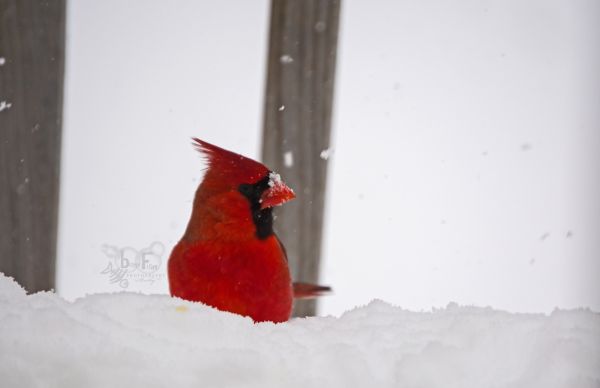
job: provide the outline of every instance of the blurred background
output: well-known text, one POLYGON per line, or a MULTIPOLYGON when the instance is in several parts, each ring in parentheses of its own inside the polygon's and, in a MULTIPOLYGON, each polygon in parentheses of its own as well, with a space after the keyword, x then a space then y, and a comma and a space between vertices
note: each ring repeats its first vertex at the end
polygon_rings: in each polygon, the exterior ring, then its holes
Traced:
MULTIPOLYGON (((319 300, 319 315, 338 314, 376 298, 413 310, 427 310, 454 302, 522 312, 549 312, 556 308, 588 307, 600 311, 600 80, 600 2, 594 0, 372 1, 345 0, 341 7, 331 144, 320 157, 328 163, 328 172, 320 282, 334 287, 334 294, 319 300)), ((192 135, 260 160, 267 61, 270 6, 269 1, 152 1, 80 0, 67 3, 65 77, 56 290, 68 300, 95 292, 131 291, 168 293, 165 260, 186 227, 195 190, 202 177, 203 162, 190 145, 192 135), (105 272, 118 250, 133 255, 146 249, 157 265, 153 274, 121 283, 105 272)))

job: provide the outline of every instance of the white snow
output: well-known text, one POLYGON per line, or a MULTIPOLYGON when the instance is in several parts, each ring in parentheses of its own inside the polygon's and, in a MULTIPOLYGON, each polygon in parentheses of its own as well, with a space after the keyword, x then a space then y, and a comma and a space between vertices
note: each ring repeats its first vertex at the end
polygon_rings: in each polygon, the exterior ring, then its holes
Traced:
POLYGON ((333 149, 330 148, 322 150, 320 154, 320 158, 324 160, 328 160, 331 155, 332 155, 333 151, 333 149))
POLYGON ((272 172, 270 172, 269 175, 269 179, 268 183, 269 187, 274 187, 276 184, 282 182, 281 177, 278 173, 272 172))
POLYGON ((280 110, 280 112, 285 110, 285 105, 281 105, 278 109, 279 112, 280 110))
POLYGON ((5 58, 4 57, 0 57, 0 66, 4 65, 6 62, 5 58))
POLYGON ((10 102, 4 101, 0 101, 0 112, 6 109, 8 109, 13 105, 10 102))
POLYGON ((218 311, 201 304, 187 302, 164 295, 148 295, 125 293, 88 295, 71 303, 50 292, 28 295, 11 279, 0 274, 0 378, 3 387, 207 387, 304 387, 512 387, 599 387, 600 380, 600 314, 587 310, 555 311, 550 315, 532 314, 512 314, 487 308, 461 307, 455 304, 432 312, 410 312, 378 300, 343 314, 340 318, 326 317, 293 320, 283 324, 262 323, 254 324, 250 319, 218 311))
POLYGON ((285 54, 280 57, 280 62, 283 64, 289 64, 293 62, 294 61, 292 57, 289 55, 285 54))
POLYGON ((292 167, 294 163, 293 158, 293 153, 292 151, 288 151, 284 153, 284 165, 287 167, 292 167))

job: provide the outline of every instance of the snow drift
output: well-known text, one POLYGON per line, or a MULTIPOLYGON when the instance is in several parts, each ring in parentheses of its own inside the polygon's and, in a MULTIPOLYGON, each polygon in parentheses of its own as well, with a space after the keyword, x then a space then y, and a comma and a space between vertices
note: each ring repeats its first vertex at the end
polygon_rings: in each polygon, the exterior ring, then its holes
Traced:
POLYGON ((556 311, 549 316, 533 314, 512 314, 487 308, 461 307, 451 303, 447 308, 430 312, 412 312, 378 301, 346 313, 339 318, 329 317, 298 319, 282 324, 263 323, 254 324, 250 319, 218 311, 203 305, 163 296, 127 293, 91 295, 71 303, 50 292, 29 295, 13 280, 0 274, 0 380, 2 387, 201 387, 392 387, 596 387, 600 387, 600 314, 588 310, 556 311))

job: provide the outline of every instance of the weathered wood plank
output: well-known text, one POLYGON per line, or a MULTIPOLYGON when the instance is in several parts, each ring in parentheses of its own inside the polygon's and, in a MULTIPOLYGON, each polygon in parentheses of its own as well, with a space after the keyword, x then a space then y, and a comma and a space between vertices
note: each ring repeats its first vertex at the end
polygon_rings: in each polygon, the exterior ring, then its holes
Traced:
MULTIPOLYGON (((298 199, 275 211, 279 216, 275 224, 277 232, 287 248, 292 275, 296 281, 318 282, 327 173, 327 161, 320 157, 322 151, 329 149, 340 4, 340 0, 273 0, 272 4, 263 136, 263 159, 267 165, 281 173, 287 183, 296 190, 298 199)), ((295 305, 294 316, 314 315, 316 308, 315 301, 302 301, 295 305)))
POLYGON ((54 288, 58 205, 65 38, 65 0, 44 1, 28 0, 0 0, 0 58, 0 105, 4 106, 0 113, 0 271, 12 276, 30 292, 54 288))

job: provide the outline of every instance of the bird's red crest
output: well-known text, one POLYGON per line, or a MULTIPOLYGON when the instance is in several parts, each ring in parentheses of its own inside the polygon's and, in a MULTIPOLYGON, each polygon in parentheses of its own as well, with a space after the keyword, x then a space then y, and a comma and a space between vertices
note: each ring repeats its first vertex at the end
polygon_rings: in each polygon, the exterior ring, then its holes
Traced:
POLYGON ((269 171, 264 165, 256 161, 206 142, 197 138, 193 138, 193 144, 198 151, 206 158, 208 165, 208 170, 205 179, 209 179, 210 175, 218 173, 220 180, 225 180, 237 183, 254 183, 268 175, 269 171))

